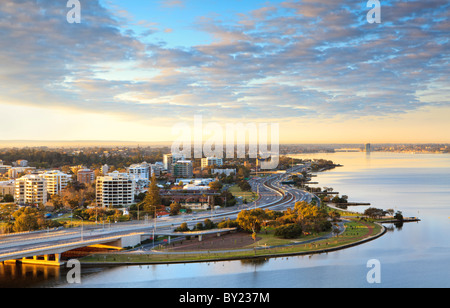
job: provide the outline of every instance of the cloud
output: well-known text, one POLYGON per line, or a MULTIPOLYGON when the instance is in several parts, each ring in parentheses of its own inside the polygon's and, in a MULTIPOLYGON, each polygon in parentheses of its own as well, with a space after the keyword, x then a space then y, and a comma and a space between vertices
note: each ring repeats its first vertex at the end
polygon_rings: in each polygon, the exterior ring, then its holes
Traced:
MULTIPOLYGON (((212 36, 212 43, 186 47, 166 47, 164 43, 151 43, 143 41, 143 37, 153 35, 151 29, 142 37, 137 37, 114 12, 109 11, 94 0, 83 2, 82 24, 68 24, 66 20, 67 8, 56 1, 46 0, 5 1, 0 8, 0 102, 13 104, 46 106, 120 115, 125 118, 147 121, 151 119, 162 121, 199 114, 215 118, 232 119, 302 119, 359 118, 369 116, 386 116, 405 113, 429 106, 448 105, 448 92, 440 86, 448 84, 448 17, 449 5, 445 0, 417 1, 386 1, 382 3, 382 24, 369 24, 365 19, 368 9, 355 1, 286 1, 279 4, 271 3, 248 12, 241 12, 231 19, 221 15, 200 16, 192 28, 212 36)), ((170 7, 188 6, 184 1, 165 1, 164 5, 170 7)))

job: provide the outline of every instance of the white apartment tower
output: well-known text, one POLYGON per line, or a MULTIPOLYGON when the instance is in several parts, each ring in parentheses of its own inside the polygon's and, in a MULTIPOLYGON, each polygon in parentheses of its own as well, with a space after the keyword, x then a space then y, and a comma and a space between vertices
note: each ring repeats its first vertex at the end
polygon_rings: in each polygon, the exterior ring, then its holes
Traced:
POLYGON ((55 170, 53 171, 48 171, 39 175, 47 180, 47 190, 50 195, 55 195, 61 193, 62 190, 66 188, 71 176, 62 172, 55 170))
POLYGON ((130 206, 134 201, 135 185, 135 181, 129 176, 122 174, 116 173, 112 173, 107 176, 97 177, 96 184, 96 201, 98 206, 105 207, 123 207, 130 206))
POLYGON ((128 169, 128 173, 136 179, 134 180, 143 180, 148 182, 150 178, 151 174, 150 164, 144 162, 140 164, 135 164, 131 165, 128 169))
POLYGON ((14 195, 15 203, 25 205, 25 204, 30 205, 45 204, 47 201, 47 183, 46 179, 41 177, 41 175, 37 174, 29 174, 15 180, 15 190, 14 195))

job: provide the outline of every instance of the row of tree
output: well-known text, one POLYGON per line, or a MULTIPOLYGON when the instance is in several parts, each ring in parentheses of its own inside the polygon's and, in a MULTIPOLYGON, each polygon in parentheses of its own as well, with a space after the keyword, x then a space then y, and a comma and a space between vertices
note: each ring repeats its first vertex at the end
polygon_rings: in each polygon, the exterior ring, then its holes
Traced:
POLYGON ((330 221, 328 220, 329 216, 325 210, 315 205, 302 201, 296 203, 293 210, 289 208, 283 212, 270 210, 256 209, 242 211, 238 214, 237 221, 240 228, 245 231, 251 232, 254 234, 260 232, 262 227, 270 226, 275 227, 275 235, 286 238, 296 237, 302 234, 302 232, 318 232, 330 230, 332 226, 330 221))
POLYGON ((19 159, 23 159, 28 161, 30 166, 41 168, 59 168, 66 165, 84 165, 88 167, 95 165, 100 166, 105 164, 118 166, 118 168, 145 161, 152 163, 163 160, 163 154, 171 152, 169 148, 153 148, 149 147, 143 148, 126 148, 126 156, 120 151, 115 152, 115 149, 94 147, 95 148, 84 148, 83 151, 76 154, 68 153, 66 149, 59 149, 21 148, 5 149, 0 152, 0 159, 7 163, 10 163, 19 159))
POLYGON ((41 229, 54 228, 62 226, 61 224, 57 222, 52 220, 46 219, 43 212, 37 208, 27 207, 23 207, 15 211, 14 211, 12 215, 8 214, 4 218, 2 214, 2 217, 5 222, 2 228, 1 233, 25 232, 39 230, 41 229))
MULTIPOLYGON (((229 220, 223 221, 216 225, 211 222, 205 221, 203 228, 201 222, 192 230, 203 230, 217 227, 220 228, 227 228, 238 227, 239 230, 252 233, 253 237, 256 238, 256 234, 261 232, 262 228, 272 227, 275 228, 275 235, 283 238, 295 238, 302 235, 305 232, 319 232, 331 230, 332 225, 328 218, 330 218, 326 210, 304 201, 296 203, 294 209, 287 209, 284 212, 258 208, 249 210, 244 210, 239 213, 236 220, 229 220)), ((184 223, 174 231, 180 232, 193 231, 188 228, 187 223, 184 223)))

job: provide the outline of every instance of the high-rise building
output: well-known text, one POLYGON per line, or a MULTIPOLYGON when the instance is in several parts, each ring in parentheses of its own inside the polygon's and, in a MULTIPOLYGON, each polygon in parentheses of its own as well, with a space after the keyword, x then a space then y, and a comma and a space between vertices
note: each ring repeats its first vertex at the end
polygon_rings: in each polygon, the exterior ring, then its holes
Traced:
POLYGON ((151 173, 150 164, 143 162, 144 163, 131 165, 128 169, 128 173, 132 176, 137 180, 143 180, 148 182, 150 178, 151 173))
POLYGON ((201 161, 201 169, 203 169, 210 166, 214 166, 219 167, 223 165, 223 161, 222 158, 210 157, 206 157, 208 158, 202 158, 201 161))
POLYGON ((16 204, 26 205, 30 205, 45 204, 47 201, 47 182, 45 178, 38 174, 29 174, 15 180, 15 189, 14 198, 16 204))
POLYGON ((372 144, 369 143, 365 144, 365 152, 369 153, 370 151, 371 153, 371 145, 372 144))
POLYGON ((177 162, 177 161, 184 160, 186 159, 184 155, 180 154, 164 154, 163 159, 164 168, 168 171, 168 172, 173 173, 173 167, 172 169, 173 164, 177 162))
POLYGON ((189 178, 193 176, 193 168, 192 161, 184 160, 180 160, 173 164, 173 173, 172 173, 174 177, 189 178))
POLYGON ((95 178, 95 174, 93 170, 89 169, 79 169, 77 172, 77 180, 79 183, 90 184, 94 182, 95 178))
POLYGON ((39 175, 47 180, 47 190, 50 195, 54 195, 59 194, 62 190, 66 188, 71 176, 60 171, 54 170, 52 171, 48 171, 43 173, 39 175))
POLYGON ((129 175, 117 173, 111 173, 107 176, 97 177, 96 184, 96 201, 98 206, 105 207, 123 207, 130 206, 134 202, 135 188, 135 182, 129 175))
POLYGON ((153 174, 157 177, 161 175, 162 171, 164 170, 164 166, 162 162, 155 162, 157 163, 153 164, 150 166, 151 170, 151 176, 153 176, 153 174))

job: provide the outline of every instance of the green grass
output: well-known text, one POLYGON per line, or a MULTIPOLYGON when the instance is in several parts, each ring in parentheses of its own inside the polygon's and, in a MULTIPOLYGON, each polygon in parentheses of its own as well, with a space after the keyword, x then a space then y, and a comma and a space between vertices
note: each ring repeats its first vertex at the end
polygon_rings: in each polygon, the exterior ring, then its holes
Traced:
POLYGON ((232 186, 227 190, 234 196, 237 197, 242 197, 243 202, 245 199, 247 202, 251 202, 257 199, 257 194, 253 192, 250 192, 242 191, 240 187, 237 184, 232 186))
POLYGON ((263 239, 245 248, 252 249, 248 251, 238 251, 222 252, 212 251, 201 253, 163 254, 138 254, 124 253, 96 254, 81 259, 80 262, 121 263, 159 263, 182 262, 188 262, 209 261, 231 259, 240 259, 269 256, 273 256, 289 254, 318 253, 325 249, 335 248, 356 242, 363 239, 367 238, 369 231, 368 227, 373 228, 372 235, 378 234, 382 229, 378 224, 355 221, 346 224, 346 231, 340 236, 305 244, 298 244, 285 247, 270 248, 270 246, 281 245, 308 240, 322 236, 324 234, 315 234, 308 236, 303 236, 296 239, 283 239, 277 238, 269 230, 266 235, 264 231, 257 235, 263 239), (266 245, 268 247, 264 249, 256 250, 255 247, 260 247, 266 245))

